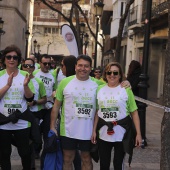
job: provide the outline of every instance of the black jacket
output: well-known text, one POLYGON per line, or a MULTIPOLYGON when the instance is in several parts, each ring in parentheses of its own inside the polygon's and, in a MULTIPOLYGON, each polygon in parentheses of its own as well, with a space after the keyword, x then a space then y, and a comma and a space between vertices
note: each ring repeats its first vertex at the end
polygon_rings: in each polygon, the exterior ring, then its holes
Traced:
POLYGON ((31 130, 30 139, 34 141, 36 143, 41 143, 41 137, 39 131, 39 126, 36 122, 34 115, 27 109, 26 111, 22 113, 17 109, 16 111, 9 116, 8 117, 4 116, 1 112, 0 115, 0 125, 2 125, 6 124, 10 122, 14 123, 14 124, 18 122, 19 119, 25 120, 30 122, 31 124, 31 130))
POLYGON ((117 125, 115 124, 119 125, 125 129, 126 129, 126 131, 123 138, 122 142, 123 142, 124 151, 129 154, 129 165, 130 165, 132 158, 133 153, 133 149, 135 145, 135 135, 134 131, 135 132, 132 125, 132 120, 130 116, 128 116, 123 119, 117 121, 113 123, 114 122, 107 122, 100 118, 99 119, 97 127, 97 131, 99 131, 101 127, 105 125, 108 126, 108 130, 114 129, 113 128, 113 126, 117 125))
POLYGON ((128 78, 127 76, 127 80, 130 82, 132 89, 132 90, 134 94, 134 95, 138 96, 139 94, 139 89, 138 85, 140 81, 139 75, 140 77, 141 73, 141 68, 136 68, 138 69, 134 70, 133 74, 131 74, 128 78))

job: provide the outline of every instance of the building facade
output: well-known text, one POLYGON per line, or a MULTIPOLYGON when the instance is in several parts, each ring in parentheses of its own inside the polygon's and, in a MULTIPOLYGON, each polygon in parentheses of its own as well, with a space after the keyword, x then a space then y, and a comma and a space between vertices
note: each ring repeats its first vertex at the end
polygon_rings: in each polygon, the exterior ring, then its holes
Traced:
POLYGON ((3 28, 4 32, 5 30, 5 34, 1 35, 0 36, 0 50, 2 50, 7 46, 13 44, 17 45, 21 50, 22 52, 22 57, 25 58, 26 44, 26 38, 25 34, 26 30, 30 27, 30 21, 31 7, 33 4, 33 2, 29 0, 24 1, 16 0, 1 0, 0 3, 0 17, 4 21, 3 28))
MULTIPOLYGON (((69 51, 67 47, 61 34, 61 29, 62 25, 67 24, 68 24, 62 15, 46 6, 45 4, 41 3, 36 3, 35 1, 34 6, 34 13, 33 26, 32 43, 32 47, 30 52, 33 53, 47 54, 55 56, 59 56, 70 55, 69 51), (34 46, 34 41, 36 40, 37 42, 37 46, 34 46), (39 49, 37 48, 39 45, 39 49)), ((71 4, 53 4, 53 7, 59 11, 65 16, 68 17, 70 16, 71 4)), ((85 14, 89 21, 90 19, 90 11, 91 5, 89 0, 83 0, 78 4, 80 5, 82 10, 85 14)), ((91 47, 90 35, 89 35, 89 39, 88 46, 82 51, 86 50, 87 54, 89 54, 91 49, 90 47, 91 47)), ((79 22, 83 22, 85 21, 83 16, 79 12, 79 22)), ((74 13, 72 20, 73 24, 76 25, 76 21, 74 13)), ((86 32, 89 34, 89 32, 86 24, 86 32)))
MULTIPOLYGON (((168 33, 168 4, 167 0, 153 0, 152 5, 151 25, 150 44, 150 49, 148 59, 148 74, 149 78, 148 83, 149 84, 148 97, 151 101, 162 97, 163 91, 164 70, 165 60, 165 53, 167 45, 168 33)), ((121 49, 121 53, 119 57, 119 61, 123 68, 126 76, 128 69, 131 60, 135 60, 139 61, 142 66, 143 56, 144 41, 145 29, 145 24, 147 4, 147 0, 136 0, 131 6, 129 12, 124 28, 124 31, 122 36, 121 49)), ((116 46, 116 41, 118 30, 119 21, 121 16, 124 12, 125 6, 128 1, 124 0, 114 0, 110 2, 104 1, 105 4, 112 3, 112 10, 110 7, 109 12, 105 10, 102 17, 104 21, 102 22, 102 26, 103 32, 107 38, 105 41, 104 58, 104 65, 114 60, 114 53, 116 46), (110 32, 103 26, 105 25, 110 26, 110 32)))

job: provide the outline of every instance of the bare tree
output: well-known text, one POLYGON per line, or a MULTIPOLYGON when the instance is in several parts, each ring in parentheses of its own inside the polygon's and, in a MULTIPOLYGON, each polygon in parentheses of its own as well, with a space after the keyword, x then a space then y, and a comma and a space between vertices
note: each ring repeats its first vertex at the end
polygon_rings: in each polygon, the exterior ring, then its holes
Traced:
POLYGON ((84 21, 85 21, 89 31, 94 38, 100 46, 102 49, 103 47, 97 40, 95 34, 92 30, 87 17, 86 18, 86 14, 83 11, 80 5, 79 4, 80 0, 71 0, 73 1, 65 0, 66 1, 60 0, 35 0, 35 2, 40 3, 44 3, 47 7, 56 12, 61 16, 62 16, 65 21, 68 22, 71 28, 74 33, 76 40, 77 40, 78 48, 79 53, 82 53, 81 43, 80 34, 80 28, 79 26, 80 22, 79 18, 80 14, 84 17, 84 21), (66 16, 62 12, 58 7, 57 9, 57 4, 59 5, 66 4, 70 4, 71 6, 70 14, 66 16), (75 19, 73 22, 73 18, 75 19), (73 24, 76 23, 76 25, 73 24))
MULTIPOLYGON (((165 110, 165 111, 162 122, 161 127, 161 152, 160 169, 163 170, 169 170, 170 168, 170 110, 165 110)), ((164 98, 163 96, 164 102, 162 103, 164 103, 166 107, 170 108, 170 0, 168 0, 168 25, 169 29, 168 33, 168 47, 166 52, 165 63, 165 69, 164 86, 164 98)))
MULTIPOLYGON (((89 30, 89 31, 94 38, 97 43, 101 48, 103 51, 103 45, 99 42, 97 41, 95 33, 92 30, 87 17, 86 16, 81 7, 79 4, 80 0, 71 0, 73 1, 65 0, 66 1, 60 0, 39 0, 37 1, 42 2, 52 10, 56 11, 60 15, 64 18, 64 20, 68 22, 74 33, 78 44, 78 49, 79 53, 82 53, 81 42, 80 35, 79 18, 79 14, 80 14, 84 17, 84 21, 85 21, 89 30), (69 17, 64 15, 57 7, 56 9, 56 4, 70 4, 71 6, 70 14, 69 17), (73 20, 73 14, 75 17, 76 25, 74 25, 73 20)), ((119 24, 119 28, 117 37, 116 52, 116 59, 117 61, 120 54, 122 35, 123 31, 125 22, 128 15, 128 12, 132 3, 134 3, 135 0, 127 0, 127 2, 124 14, 121 16, 119 24)))

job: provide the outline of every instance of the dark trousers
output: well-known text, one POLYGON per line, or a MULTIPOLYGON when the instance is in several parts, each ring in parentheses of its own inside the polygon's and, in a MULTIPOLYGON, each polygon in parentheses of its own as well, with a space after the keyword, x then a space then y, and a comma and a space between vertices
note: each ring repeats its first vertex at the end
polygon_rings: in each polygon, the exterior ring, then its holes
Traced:
MULTIPOLYGON (((43 135, 43 140, 46 141, 48 137, 48 133, 50 129, 50 124, 51 112, 52 108, 50 109, 45 109, 43 110, 44 114, 43 112, 44 117, 43 115, 43 121, 41 126, 43 135)), ((41 169, 43 169, 45 156, 44 148, 41 155, 41 169)))
POLYGON ((11 147, 12 140, 13 135, 15 139, 18 151, 19 154, 21 158, 23 169, 24 170, 30 170, 31 168, 31 153, 29 145, 30 129, 31 128, 25 128, 27 129, 15 130, 4 130, 0 129, 0 152, 2 155, 1 160, 1 164, 2 170, 11 170, 11 165, 10 158, 12 150, 12 145, 11 147))
POLYGON ((123 143, 121 142, 110 142, 104 141, 100 139, 98 140, 99 144, 99 148, 100 164, 100 170, 110 170, 110 166, 111 156, 112 149, 114 146, 114 155, 113 162, 114 170, 122 170, 123 164, 123 162, 125 154, 123 147, 123 143))

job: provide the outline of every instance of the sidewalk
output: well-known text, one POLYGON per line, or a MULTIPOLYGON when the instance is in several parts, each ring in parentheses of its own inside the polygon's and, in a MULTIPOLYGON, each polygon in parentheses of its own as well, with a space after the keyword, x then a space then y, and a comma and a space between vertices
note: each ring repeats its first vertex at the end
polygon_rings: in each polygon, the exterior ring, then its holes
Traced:
MULTIPOLYGON (((147 107, 146 118, 146 136, 148 145, 145 149, 137 148, 134 149, 133 159, 131 164, 131 168, 128 167, 128 155, 127 155, 125 163, 125 170, 159 170, 160 168, 160 145, 161 147, 160 135, 161 125, 163 114, 164 111, 161 109, 149 106, 147 107)), ((22 170, 21 162, 19 156, 18 156, 16 148, 13 148, 12 156, 11 158, 12 166, 12 170, 22 170)), ((94 170, 99 170, 99 163, 95 163, 94 161, 94 170)), ((37 161, 36 159, 36 169, 38 170, 40 169, 40 165, 39 160, 37 161)), ((113 170, 113 166, 111 162, 110 170, 113 170)))

